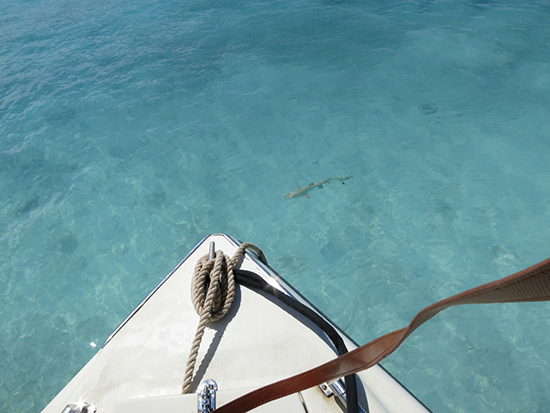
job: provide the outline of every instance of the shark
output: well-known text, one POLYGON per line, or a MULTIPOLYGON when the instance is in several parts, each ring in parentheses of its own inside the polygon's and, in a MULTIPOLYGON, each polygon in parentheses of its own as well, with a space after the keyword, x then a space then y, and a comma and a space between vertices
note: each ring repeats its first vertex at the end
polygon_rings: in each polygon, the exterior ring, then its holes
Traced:
POLYGON ((347 175, 346 177, 342 177, 328 178, 323 180, 316 183, 311 183, 308 185, 298 189, 284 196, 285 199, 291 198, 295 198, 303 196, 304 197, 309 198, 308 192, 315 188, 323 188, 323 185, 332 181, 341 181, 344 185, 344 181, 353 177, 347 175))

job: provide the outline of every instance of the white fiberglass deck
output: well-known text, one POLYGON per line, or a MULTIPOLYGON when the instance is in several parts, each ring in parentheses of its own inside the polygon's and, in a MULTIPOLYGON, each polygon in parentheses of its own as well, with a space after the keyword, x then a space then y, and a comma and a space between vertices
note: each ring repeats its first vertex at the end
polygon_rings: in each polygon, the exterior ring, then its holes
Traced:
MULTIPOLYGON (((164 411, 175 408, 193 409, 196 405, 196 395, 180 395, 186 361, 198 320, 190 298, 190 286, 191 276, 197 259, 208 253, 210 241, 231 257, 238 245, 227 235, 214 235, 204 240, 142 304, 121 326, 98 353, 50 404, 44 412, 58 413, 68 404, 83 400, 96 406, 99 413, 130 411, 164 411)), ((219 385, 218 401, 219 405, 251 390, 316 366, 335 357, 335 353, 321 331, 297 313, 266 298, 261 294, 241 287, 230 311, 225 317, 207 328, 199 354, 193 390, 205 379, 214 379, 219 385)), ((382 369, 377 366, 360 375, 365 384, 371 412, 424 412, 424 407, 382 369)), ((341 411, 332 398, 326 398, 318 387, 300 393, 310 411, 319 412, 341 411)), ((286 290, 285 283, 248 253, 241 267, 260 274, 273 285, 286 290)), ((300 399, 295 395, 257 409, 269 411, 302 411, 300 399)), ((354 349, 353 344, 347 340, 347 344, 354 349)))

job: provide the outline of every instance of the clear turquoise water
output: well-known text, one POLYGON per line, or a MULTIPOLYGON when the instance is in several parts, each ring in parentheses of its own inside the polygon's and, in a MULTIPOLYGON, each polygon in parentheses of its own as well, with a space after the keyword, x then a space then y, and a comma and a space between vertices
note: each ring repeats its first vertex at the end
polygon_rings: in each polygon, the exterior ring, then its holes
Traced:
MULTIPOLYGON (((506 275, 548 257, 550 214, 550 8, 546 2, 488 1, 226 1, 222 2, 157 0, 116 1, 6 0, 0 3, 0 356, 0 412, 39 411, 88 360, 111 331, 205 234, 222 231, 262 246, 273 266, 360 343, 406 324, 421 307, 479 283, 506 275), (332 183, 310 192, 310 198, 284 199, 284 195, 315 180, 351 175, 346 184, 332 183)), ((424 327, 383 364, 434 411, 465 412, 478 411, 545 412, 550 404, 549 303, 454 308, 424 327)))

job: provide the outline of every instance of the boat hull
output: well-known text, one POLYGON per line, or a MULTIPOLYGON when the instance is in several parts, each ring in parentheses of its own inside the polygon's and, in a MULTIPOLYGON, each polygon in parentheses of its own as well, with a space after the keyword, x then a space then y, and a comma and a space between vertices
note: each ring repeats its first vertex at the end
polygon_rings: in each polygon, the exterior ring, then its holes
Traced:
MULTIPOLYGON (((178 410, 196 412, 196 394, 180 395, 187 360, 199 319, 190 300, 191 280, 196 261, 208 253, 211 242, 228 256, 232 256, 240 243, 226 234, 214 234, 203 239, 117 328, 98 352, 51 402, 44 412, 61 412, 68 404, 84 401, 95 406, 98 413, 178 410)), ((226 317, 208 325, 201 343, 192 389, 196 389, 204 379, 214 379, 218 385, 218 406, 252 390, 309 369, 336 357, 333 346, 319 327, 300 314, 262 293, 238 287, 234 302, 226 317)), ((379 365, 359 374, 360 399, 365 403, 365 392, 370 412, 427 412, 426 408, 399 383, 379 365)), ((297 411, 332 412, 342 411, 340 405, 316 387, 262 406, 253 411, 297 411)), ((308 302, 271 268, 260 261, 254 253, 247 252, 240 268, 258 274, 271 285, 314 309, 308 302)), ((343 333, 338 330, 350 350, 358 346, 343 333)))

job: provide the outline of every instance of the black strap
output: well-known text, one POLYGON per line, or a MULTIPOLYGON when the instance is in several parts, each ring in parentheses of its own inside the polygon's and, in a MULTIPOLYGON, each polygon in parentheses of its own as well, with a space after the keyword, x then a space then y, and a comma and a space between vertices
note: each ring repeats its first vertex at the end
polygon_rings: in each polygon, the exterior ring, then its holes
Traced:
MULTIPOLYGON (((262 278, 258 275, 250 271, 240 270, 234 270, 235 279, 237 283, 248 288, 260 290, 272 296, 303 315, 317 325, 328 337, 336 348, 339 356, 349 352, 342 338, 330 323, 329 323, 315 311, 293 298, 283 293, 269 284, 262 278)), ((347 408, 347 413, 358 413, 358 406, 357 383, 355 373, 345 376, 347 408)), ((368 413, 368 402, 365 410, 368 413)))

